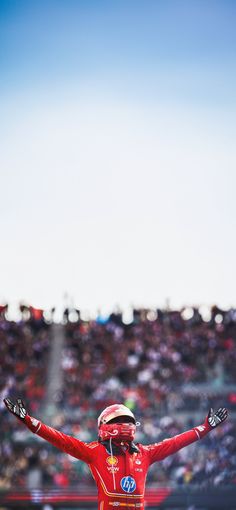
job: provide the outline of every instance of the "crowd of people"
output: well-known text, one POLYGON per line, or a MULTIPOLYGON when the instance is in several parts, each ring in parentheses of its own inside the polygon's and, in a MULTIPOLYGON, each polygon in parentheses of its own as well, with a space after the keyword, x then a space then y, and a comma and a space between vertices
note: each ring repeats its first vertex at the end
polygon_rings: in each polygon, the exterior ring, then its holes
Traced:
POLYGON ((0 393, 3 398, 6 394, 16 395, 21 394, 23 398, 31 402, 34 410, 36 413, 45 395, 46 386, 45 369, 47 362, 50 345, 50 330, 49 326, 44 320, 42 315, 35 314, 35 310, 31 306, 27 314, 24 306, 21 310, 21 320, 18 322, 10 321, 0 315, 0 356, 1 360, 0 369, 0 393))
MULTIPOLYGON (((213 308, 210 320, 205 323, 198 310, 193 309, 191 318, 184 320, 184 313, 171 311, 165 312, 159 310, 155 313, 146 310, 134 311, 132 322, 128 325, 123 323, 121 314, 112 314, 107 320, 84 322, 79 320, 75 323, 66 323, 66 343, 63 355, 62 366, 64 373, 64 386, 61 398, 68 411, 76 413, 85 410, 96 411, 107 405, 112 400, 127 401, 133 406, 140 416, 154 416, 184 409, 188 406, 192 409, 207 409, 209 405, 208 391, 200 392, 195 390, 198 384, 211 390, 211 402, 221 404, 218 389, 222 389, 222 385, 234 385, 236 381, 236 318, 231 312, 219 314, 219 309, 213 308)), ((227 402, 223 402, 234 409, 236 397, 233 390, 227 394, 227 402)))
MULTIPOLYGON (((203 486, 236 483, 236 429, 234 417, 236 402, 236 315, 235 310, 223 311, 214 306, 206 321, 198 309, 176 311, 168 310, 134 310, 131 322, 124 321, 121 313, 115 313, 106 318, 98 316, 96 320, 82 320, 78 311, 72 316, 77 318, 70 322, 70 313, 66 311, 62 325, 65 335, 65 340, 61 358, 62 386, 56 397, 57 410, 49 424, 86 442, 96 439, 98 415, 104 407, 118 401, 126 404, 134 412, 141 424, 137 431, 136 440, 146 443, 156 442, 179 433, 203 421, 208 408, 223 405, 231 409, 231 417, 225 424, 199 443, 192 445, 150 468, 149 485, 168 484, 196 484, 203 486)), ((43 408, 47 387, 48 355, 52 339, 51 326, 41 313, 22 309, 22 316, 19 322, 8 321, 5 315, 0 316, 0 340, 1 364, 0 379, 2 398, 7 394, 13 397, 19 395, 28 402, 29 413, 42 419, 43 408)), ((16 423, 2 407, 2 431, 0 479, 0 489, 51 486, 62 488, 89 484, 94 483, 86 465, 58 451, 29 433, 20 423, 16 423)))
POLYGON ((20 310, 20 320, 17 322, 7 320, 6 316, 7 310, 7 306, 1 306, 0 311, 0 400, 1 424, 1 433, 0 454, 1 458, 0 469, 0 489, 7 489, 18 486, 14 483, 21 485, 26 483, 26 474, 30 469, 24 445, 19 447, 18 438, 21 434, 21 428, 19 423, 11 420, 5 413, 5 407, 3 403, 4 398, 11 395, 13 399, 21 395, 24 400, 30 403, 31 409, 33 414, 37 414, 45 397, 47 384, 47 373, 46 369, 48 361, 48 355, 50 348, 50 326, 43 320, 43 315, 31 307, 26 307, 22 306, 20 310))

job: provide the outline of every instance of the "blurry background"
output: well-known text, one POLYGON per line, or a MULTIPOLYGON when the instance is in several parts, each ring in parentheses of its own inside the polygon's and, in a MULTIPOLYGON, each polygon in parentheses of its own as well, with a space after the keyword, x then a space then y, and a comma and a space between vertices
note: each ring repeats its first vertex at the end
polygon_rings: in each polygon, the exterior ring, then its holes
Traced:
MULTIPOLYGON (((235 386, 235 183, 235 2, 228 0, 105 1, 59 0, 0 0, 1 67, 0 95, 1 251, 0 278, 1 393, 15 396, 20 390, 32 413, 63 430, 90 441, 96 434, 96 417, 103 406, 118 399, 128 403, 142 421, 138 440, 155 441, 175 433, 203 418, 209 405, 229 405, 232 419, 210 440, 160 465, 150 474, 149 485, 175 487, 187 485, 212 488, 235 484, 235 430, 234 426, 235 386)), ((46 487, 86 487, 91 481, 84 466, 56 452, 27 434, 2 409, 3 437, 0 482, 3 493, 15 489, 41 490, 46 487)), ((35 495, 35 505, 40 504, 40 492, 35 495)))

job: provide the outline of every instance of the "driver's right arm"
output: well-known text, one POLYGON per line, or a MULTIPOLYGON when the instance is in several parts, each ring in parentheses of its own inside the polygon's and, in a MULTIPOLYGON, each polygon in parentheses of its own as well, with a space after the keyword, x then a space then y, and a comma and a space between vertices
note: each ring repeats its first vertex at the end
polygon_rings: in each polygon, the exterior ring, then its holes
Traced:
POLYGON ((44 424, 40 421, 32 417, 26 412, 25 407, 21 399, 17 399, 17 404, 13 404, 9 399, 5 399, 4 402, 8 410, 24 423, 31 431, 44 439, 59 449, 70 455, 87 463, 91 463, 95 455, 95 450, 98 443, 93 443, 89 444, 81 441, 44 424))

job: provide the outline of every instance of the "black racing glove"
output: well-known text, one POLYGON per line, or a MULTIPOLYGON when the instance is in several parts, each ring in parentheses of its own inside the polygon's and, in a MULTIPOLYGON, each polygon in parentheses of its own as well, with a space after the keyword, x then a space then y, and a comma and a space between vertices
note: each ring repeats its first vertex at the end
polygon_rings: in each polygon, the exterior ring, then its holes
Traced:
POLYGON ((226 408, 219 408, 215 413, 211 407, 205 421, 204 425, 210 430, 218 426, 226 420, 228 416, 228 412, 226 408))
POLYGON ((5 398, 4 402, 9 412, 10 412, 15 416, 22 422, 34 433, 38 433, 42 425, 40 421, 30 416, 29 415, 26 410, 23 401, 19 398, 17 399, 15 405, 9 398, 5 398))
POLYGON ((26 410, 23 402, 22 399, 18 398, 15 405, 9 398, 7 398, 3 400, 8 410, 9 411, 19 419, 24 421, 25 418, 27 414, 27 412, 26 410))

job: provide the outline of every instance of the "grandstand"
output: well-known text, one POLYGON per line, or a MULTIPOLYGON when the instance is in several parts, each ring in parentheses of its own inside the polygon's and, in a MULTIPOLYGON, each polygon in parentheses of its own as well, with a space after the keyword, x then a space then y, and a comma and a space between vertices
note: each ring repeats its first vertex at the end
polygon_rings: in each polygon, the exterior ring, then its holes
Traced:
MULTIPOLYGON (((7 395, 13 397, 22 396, 30 413, 63 432, 87 441, 96 440, 97 416, 104 407, 115 402, 123 402, 134 412, 141 424, 136 437, 137 442, 152 443, 174 435, 202 421, 210 406, 215 408, 225 405, 230 411, 230 419, 205 439, 152 466, 148 476, 147 505, 163 508, 210 508, 235 508, 236 478, 236 310, 223 311, 214 306, 206 321, 197 308, 177 310, 134 310, 129 325, 124 321, 121 313, 114 313, 104 319, 83 320, 78 310, 65 311, 61 324, 55 324, 52 316, 30 307, 20 307, 20 320, 16 322, 8 319, 7 308, 3 306, 0 313, 1 389, 1 401, 7 395), (228 507, 223 506, 227 496, 228 507)), ((42 509, 94 506, 96 493, 93 480, 86 465, 62 453, 32 434, 6 412, 1 402, 2 441, 1 446, 0 489, 0 503, 3 508, 23 508, 27 500, 27 508, 36 507, 42 509)))

